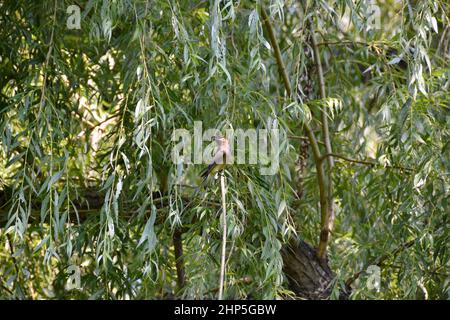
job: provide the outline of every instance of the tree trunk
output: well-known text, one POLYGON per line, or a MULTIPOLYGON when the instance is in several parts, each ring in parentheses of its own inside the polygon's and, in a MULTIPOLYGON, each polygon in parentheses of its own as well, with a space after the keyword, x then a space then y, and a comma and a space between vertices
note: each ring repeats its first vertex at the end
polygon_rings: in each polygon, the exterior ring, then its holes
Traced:
MULTIPOLYGON (((326 299, 330 297, 333 287, 334 274, 330 268, 326 260, 322 261, 317 257, 317 253, 315 249, 307 243, 300 239, 295 239, 283 247, 282 254, 284 265, 283 270, 289 281, 289 287, 300 299, 326 299)), ((340 292, 339 299, 348 299, 348 290, 340 292)))

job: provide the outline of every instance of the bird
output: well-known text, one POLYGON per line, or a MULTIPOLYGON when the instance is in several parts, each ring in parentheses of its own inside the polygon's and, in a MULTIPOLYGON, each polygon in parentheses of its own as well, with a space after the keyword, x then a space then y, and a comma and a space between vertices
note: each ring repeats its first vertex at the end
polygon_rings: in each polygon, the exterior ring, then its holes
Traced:
POLYGON ((215 154, 211 163, 201 172, 200 177, 202 177, 202 181, 199 185, 195 190, 190 201, 186 205, 182 211, 186 211, 192 205, 193 201, 199 193, 202 188, 206 185, 208 178, 214 176, 214 174, 220 171, 223 171, 227 163, 230 163, 231 157, 231 152, 229 142, 226 138, 219 136, 213 136, 212 140, 216 142, 218 149, 215 154))
POLYGON ((216 173, 223 170, 226 164, 230 163, 231 157, 231 153, 229 141, 225 138, 220 136, 213 136, 212 139, 217 143, 218 149, 213 158, 212 162, 208 166, 200 175, 203 179, 202 183, 206 181, 208 177, 212 176, 216 173))

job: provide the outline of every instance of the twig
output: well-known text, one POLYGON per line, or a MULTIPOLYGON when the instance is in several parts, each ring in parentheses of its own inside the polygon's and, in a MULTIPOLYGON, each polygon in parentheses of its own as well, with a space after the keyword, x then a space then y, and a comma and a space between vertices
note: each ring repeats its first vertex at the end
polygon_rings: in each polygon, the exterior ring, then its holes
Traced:
MULTIPOLYGON (((287 137, 290 139, 296 140, 309 141, 309 138, 305 136, 288 135, 287 137)), ((317 143, 323 145, 324 143, 320 141, 316 141, 319 142, 317 143)))
POLYGON ((383 41, 368 42, 358 41, 346 40, 343 40, 339 41, 328 41, 317 43, 317 46, 339 45, 354 45, 356 44, 365 46, 370 47, 378 45, 388 45, 388 43, 383 41))
POLYGON ((405 243, 400 246, 391 252, 384 255, 377 260, 379 261, 373 261, 367 264, 363 269, 356 273, 345 282, 345 283, 348 289, 354 281, 359 278, 360 275, 371 265, 375 265, 379 267, 383 266, 385 261, 390 257, 394 257, 395 258, 397 254, 406 249, 410 248, 419 238, 418 236, 417 238, 416 238, 405 243))
POLYGON ((4 290, 8 292, 10 295, 14 296, 14 294, 11 290, 1 283, 0 282, 0 287, 4 290))
POLYGON ((331 153, 333 154, 326 154, 321 157, 320 161, 322 161, 323 162, 326 158, 331 156, 348 162, 362 164, 372 166, 380 166, 385 168, 396 169, 402 170, 408 172, 412 172, 416 171, 412 168, 405 167, 396 165, 384 165, 380 163, 376 162, 369 161, 363 160, 352 159, 342 155, 331 153))
POLYGON ((222 204, 222 222, 223 230, 222 241, 221 264, 220 280, 219 291, 219 300, 223 300, 223 295, 224 283, 226 264, 226 246, 227 232, 226 209, 226 195, 225 178, 223 170, 220 175, 221 182, 222 204))
POLYGON ((53 24, 51 34, 50 33, 49 48, 46 57, 44 67, 44 73, 42 83, 42 87, 40 101, 39 106, 40 104, 39 110, 40 114, 41 110, 45 97, 46 86, 47 80, 47 70, 51 55, 53 47, 52 48, 53 43, 54 35, 56 20, 56 11, 57 1, 55 0, 54 10, 53 19, 53 24))
POLYGON ((96 124, 91 123, 90 125, 91 125, 90 129, 92 130, 96 128, 113 119, 117 117, 122 115, 122 113, 118 112, 116 112, 116 113, 108 117, 103 120, 102 120, 96 124))

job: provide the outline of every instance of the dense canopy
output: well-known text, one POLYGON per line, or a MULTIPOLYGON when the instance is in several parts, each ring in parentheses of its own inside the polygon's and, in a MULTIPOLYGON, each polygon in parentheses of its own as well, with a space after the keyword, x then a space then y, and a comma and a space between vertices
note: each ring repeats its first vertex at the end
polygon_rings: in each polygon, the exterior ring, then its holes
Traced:
MULTIPOLYGON (((389 0, 377 1, 343 0, 292 1, 210 0, 140 0, 38 1, 8 0, 0 2, 0 299, 169 299, 173 298, 282 299, 445 299, 449 298, 450 86, 450 27, 448 1, 389 0), (261 174, 261 157, 257 163, 231 164, 203 184, 199 176, 206 164, 173 161, 174 131, 183 129, 191 133, 199 120, 203 130, 213 129, 222 135, 231 130, 278 130, 279 138, 275 156, 280 162, 275 174, 261 174)), ((243 142, 231 141, 234 148, 248 150, 252 144, 249 136, 243 142)), ((203 149, 212 142, 204 140, 203 149)))

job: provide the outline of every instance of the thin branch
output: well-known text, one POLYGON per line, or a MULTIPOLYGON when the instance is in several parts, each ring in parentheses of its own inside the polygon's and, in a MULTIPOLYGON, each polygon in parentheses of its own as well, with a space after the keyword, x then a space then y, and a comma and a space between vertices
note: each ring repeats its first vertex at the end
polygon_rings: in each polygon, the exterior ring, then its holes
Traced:
POLYGON ((363 269, 356 273, 345 282, 346 286, 349 288, 354 281, 359 278, 362 273, 371 265, 375 265, 379 267, 383 266, 385 261, 391 257, 395 258, 400 252, 411 247, 420 237, 418 237, 405 243, 400 246, 391 252, 386 254, 379 258, 375 261, 373 261, 367 264, 363 269))
POLYGON ((122 113, 120 112, 115 112, 117 113, 113 114, 110 116, 101 121, 96 124, 92 124, 91 122, 92 127, 91 125, 90 129, 92 130, 96 128, 113 119, 117 117, 122 115, 122 113))
POLYGON ((227 232, 226 209, 226 195, 225 176, 223 170, 220 175, 221 182, 222 204, 222 222, 223 230, 222 241, 221 264, 220 280, 219 291, 219 300, 223 300, 224 281, 225 277, 226 261, 226 246, 227 232))
POLYGON ((268 35, 272 45, 279 72, 282 77, 285 87, 285 88, 290 98, 292 94, 292 90, 288 75, 284 64, 279 46, 272 26, 269 18, 264 8, 261 6, 261 14, 263 19, 263 23, 265 24, 268 35))
POLYGON ((11 295, 14 296, 14 294, 11 290, 1 283, 0 282, 0 287, 11 295))
POLYGON ((308 137, 302 136, 288 135, 288 138, 298 140, 307 140, 309 141, 308 137))
MULTIPOLYGON (((333 186, 332 173, 334 165, 334 161, 332 156, 328 156, 328 176, 326 196, 327 197, 326 206, 326 214, 321 216, 321 229, 320 240, 318 248, 318 258, 325 259, 327 246, 330 240, 330 234, 334 225, 335 214, 333 206, 333 186)), ((322 66, 320 56, 320 54, 315 37, 315 32, 312 22, 310 27, 312 47, 314 52, 315 62, 318 73, 320 91, 320 95, 323 101, 326 99, 326 92, 322 66)), ((329 129, 327 108, 323 105, 321 116, 323 138, 324 140, 326 152, 332 155, 332 149, 329 129)))
MULTIPOLYGON (((322 66, 320 57, 320 53, 316 42, 313 28, 311 26, 311 35, 312 45, 314 53, 315 59, 315 63, 318 71, 319 85, 320 89, 320 93, 322 100, 326 99, 326 92, 322 66)), ((328 115, 326 107, 323 107, 321 118, 322 118, 322 129, 324 137, 324 141, 326 149, 328 154, 332 153, 331 141, 329 132, 328 115)), ((328 157, 328 162, 331 170, 334 163, 332 156, 328 157)))
MULTIPOLYGON (((290 139, 297 140, 309 141, 309 138, 306 136, 301 136, 291 135, 286 136, 290 139)), ((322 145, 325 144, 321 141, 318 141, 317 140, 318 144, 322 145)))
MULTIPOLYGON (((84 197, 87 197, 86 201, 73 202, 73 209, 69 210, 69 214, 71 215, 71 219, 77 219, 78 214, 82 224, 91 215, 97 215, 99 214, 104 203, 104 195, 100 193, 96 193, 90 196, 84 195, 84 197), (72 215, 76 215, 73 218, 72 215)), ((139 208, 131 205, 129 206, 125 203, 121 217, 125 219, 131 219, 139 215, 141 211, 139 208)), ((170 205, 169 201, 170 197, 169 195, 154 199, 154 204, 159 212, 167 210, 170 205)), ((3 203, 2 194, 0 190, 0 208, 5 204, 5 209, 0 209, 0 227, 6 226, 9 210, 6 206, 8 200, 4 199, 7 201, 3 203)), ((38 209, 41 203, 37 202, 30 211, 29 223, 40 223, 40 209, 38 209)), ((199 206, 206 207, 216 208, 221 206, 221 203, 209 200, 201 200, 199 206)), ((193 201, 192 195, 183 195, 179 198, 184 202, 193 201)), ((157 216, 158 217, 155 223, 159 224, 164 222, 166 216, 162 214, 157 216)), ((146 215, 150 215, 151 211, 150 209, 145 211, 146 215)))
POLYGON ((405 167, 396 165, 384 165, 380 163, 371 161, 363 160, 352 159, 345 156, 333 153, 331 154, 326 154, 321 157, 320 161, 324 161, 327 157, 334 157, 348 162, 367 165, 372 166, 372 167, 377 166, 385 168, 396 169, 402 170, 408 172, 412 172, 416 171, 412 168, 405 167))
POLYGON ((388 43, 384 41, 365 42, 361 41, 343 40, 339 41, 326 41, 317 43, 317 46, 321 46, 336 45, 360 45, 364 46, 371 47, 378 45, 388 45, 388 43))
POLYGON ((57 1, 55 0, 54 6, 53 21, 52 30, 50 36, 49 44, 49 48, 47 52, 44 67, 44 71, 42 83, 42 87, 40 101, 39 105, 40 105, 39 109, 39 113, 40 113, 45 97, 46 86, 47 80, 47 70, 51 55, 53 47, 54 35, 56 20, 56 13, 57 1))

